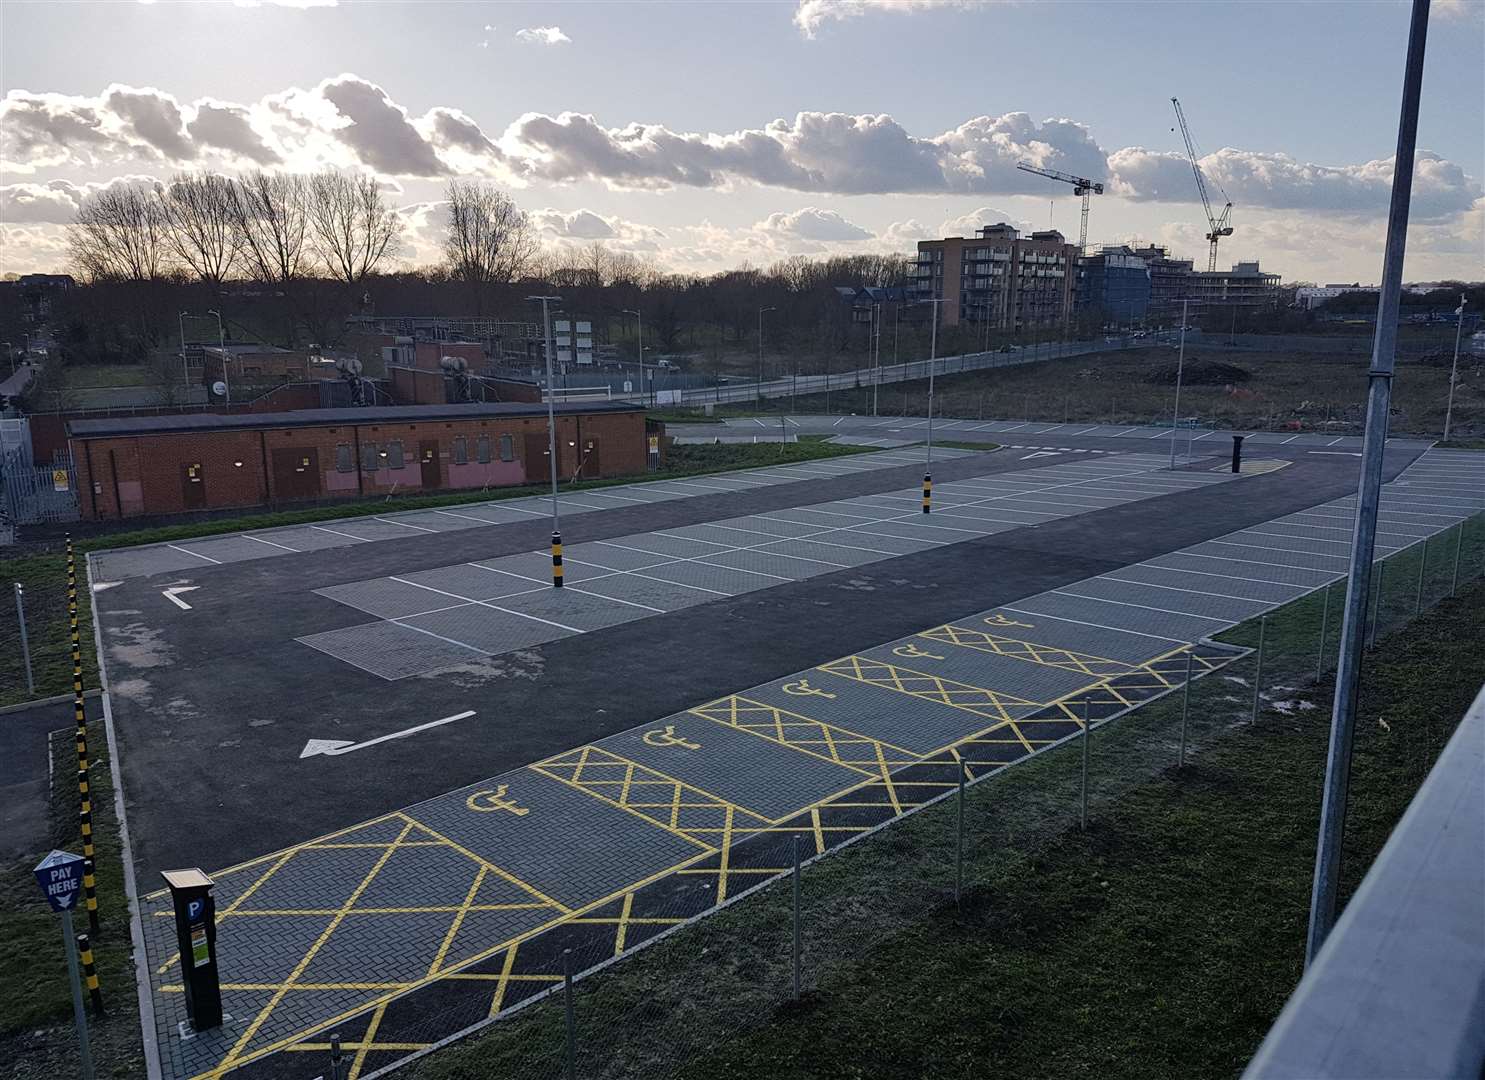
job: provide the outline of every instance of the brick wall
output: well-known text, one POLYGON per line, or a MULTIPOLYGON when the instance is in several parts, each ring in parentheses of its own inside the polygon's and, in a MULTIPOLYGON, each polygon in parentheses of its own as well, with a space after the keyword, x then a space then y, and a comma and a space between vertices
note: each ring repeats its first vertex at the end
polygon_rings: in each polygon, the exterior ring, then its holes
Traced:
MULTIPOLYGON (((382 494, 518 485, 547 477, 545 417, 471 418, 406 423, 346 424, 270 429, 84 438, 72 438, 83 517, 99 519, 182 514, 192 510, 284 504, 382 494), (488 436, 490 462, 479 462, 479 438, 488 436), (423 460, 424 443, 437 444, 426 469, 423 460), (456 440, 463 438, 463 462, 456 460, 456 440), (399 443, 403 465, 394 466, 399 443)), ((646 469, 643 414, 560 415, 557 419, 559 476, 566 481, 582 468, 584 477, 641 474, 646 469)))
POLYGON ((414 366, 422 370, 439 371, 441 359, 446 356, 463 358, 471 370, 480 370, 486 363, 483 347, 480 343, 437 341, 433 342, 417 342, 415 346, 414 366))

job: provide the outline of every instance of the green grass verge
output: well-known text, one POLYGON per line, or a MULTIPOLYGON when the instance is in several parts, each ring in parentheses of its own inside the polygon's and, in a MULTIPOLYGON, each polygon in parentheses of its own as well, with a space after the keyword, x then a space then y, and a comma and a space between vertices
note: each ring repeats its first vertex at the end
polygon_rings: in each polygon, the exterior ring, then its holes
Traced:
MULTIPOLYGON (((65 554, 30 555, 0 560, 0 652, 0 707, 72 691, 71 639, 67 610, 65 554), (19 583, 23 589, 35 692, 28 693, 12 584, 19 583)), ((98 686, 96 657, 93 650, 92 615, 85 572, 79 556, 78 604, 85 687, 98 686)))
POLYGON ((939 447, 977 451, 992 451, 1000 448, 1001 444, 989 441, 982 442, 963 440, 937 440, 934 445, 939 447))
MULTIPOLYGON (((950 799, 808 867, 801 878, 805 1000, 789 1004, 790 889, 768 888, 671 936, 576 988, 580 1076, 680 1075, 695 1080, 756 1076, 779 1078, 1030 1075, 1186 1078, 1239 1073, 1299 979, 1328 728, 1329 679, 1300 688, 1282 680, 1314 672, 1320 613, 1308 599, 1270 614, 1265 643, 1264 710, 1256 726, 1247 724, 1255 662, 1252 656, 1194 684, 1187 768, 1175 770, 1182 696, 1171 693, 1093 735, 1090 829, 1076 828, 1080 746, 1049 751, 970 789, 965 808, 967 899, 957 911, 950 898, 955 810, 950 799)), ((1389 637, 1369 657, 1362 684, 1342 892, 1349 897, 1485 677, 1485 586, 1476 581, 1389 637)), ((423 1060, 408 1072, 419 1080, 457 1080, 561 1064, 562 1002, 555 997, 423 1060)), ((1478 530, 1465 567, 1477 573, 1485 555, 1478 530)), ((1449 591, 1445 580, 1432 582, 1426 603, 1449 591)), ((1233 632, 1238 639, 1257 638, 1251 623, 1233 632)))
MULTIPOLYGON (((6 929, 0 936, 0 1005, 0 1060, 11 1061, 17 1077, 79 1076, 70 991, 58 917, 48 910, 31 875, 32 858, 0 866, 0 921, 6 929)), ((145 1075, 120 843, 105 734, 101 723, 89 724, 90 771, 100 932, 93 942, 95 961, 107 1016, 101 1019, 89 1014, 90 1044, 99 1077, 135 1077, 145 1075)), ((50 845, 80 854, 74 744, 70 728, 54 740, 50 845)), ((80 911, 74 920, 79 931, 87 930, 87 918, 80 911)))

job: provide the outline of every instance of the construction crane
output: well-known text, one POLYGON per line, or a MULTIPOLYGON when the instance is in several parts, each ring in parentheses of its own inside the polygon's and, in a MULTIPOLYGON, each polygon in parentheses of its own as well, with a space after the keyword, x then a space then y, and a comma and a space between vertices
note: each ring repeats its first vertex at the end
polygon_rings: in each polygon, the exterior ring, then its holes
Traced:
POLYGON ((1041 168, 1026 162, 1018 162, 1017 169, 1072 185, 1075 195, 1082 197, 1081 225, 1078 252, 1086 255, 1088 217, 1090 194, 1103 194, 1104 188, 1102 183, 1055 170, 1041 168))
POLYGON ((1208 223, 1210 231, 1204 236, 1210 243, 1208 272, 1216 272, 1218 245, 1220 237, 1233 235, 1233 230, 1230 221, 1233 205, 1218 183, 1218 189, 1224 201, 1224 206, 1220 216, 1214 214, 1200 166, 1198 157, 1179 99, 1171 98, 1208 223))

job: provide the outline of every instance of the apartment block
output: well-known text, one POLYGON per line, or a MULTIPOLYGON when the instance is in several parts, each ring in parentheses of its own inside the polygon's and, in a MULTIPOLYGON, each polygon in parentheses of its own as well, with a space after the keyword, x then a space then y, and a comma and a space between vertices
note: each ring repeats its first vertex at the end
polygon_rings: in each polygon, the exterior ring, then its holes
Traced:
POLYGON ((1077 250, 1056 230, 1039 231, 1023 236, 1010 224, 1001 223, 980 228, 973 238, 956 237, 919 242, 917 258, 910 272, 911 297, 916 300, 945 299, 940 316, 944 327, 966 322, 1004 331, 1060 326, 1071 316, 1075 293, 1074 278, 1077 250))

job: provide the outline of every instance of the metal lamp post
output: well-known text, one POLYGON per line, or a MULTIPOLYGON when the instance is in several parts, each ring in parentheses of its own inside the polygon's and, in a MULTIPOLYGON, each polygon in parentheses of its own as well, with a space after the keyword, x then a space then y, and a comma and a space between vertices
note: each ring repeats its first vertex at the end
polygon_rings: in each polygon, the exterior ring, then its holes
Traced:
POLYGON ((763 316, 765 312, 775 311, 777 307, 760 307, 758 311, 758 372, 756 397, 761 401, 762 397, 761 385, 763 380, 764 362, 763 325, 763 316))
POLYGON ((1182 300, 1182 324, 1178 357, 1178 365, 1170 440, 1170 453, 1169 468, 1174 471, 1175 465, 1177 427, 1179 420, 1179 406, 1183 371, 1185 330, 1189 305, 1189 300, 1182 300))
POLYGON ((219 311, 209 309, 208 314, 215 316, 217 320, 219 332, 219 347, 222 357, 223 380, 225 391, 224 398, 227 405, 231 404, 230 391, 229 366, 228 357, 225 350, 225 340, 222 319, 219 311))
POLYGON ((1452 408, 1457 380, 1457 369, 1462 331, 1463 312, 1467 302, 1465 295, 1461 293, 1459 307, 1454 310, 1457 317, 1456 336, 1452 361, 1445 421, 1443 431, 1443 442, 1449 442, 1452 417, 1452 408))
POLYGON ((558 486, 557 443, 555 433, 554 400, 553 347, 549 304, 562 301, 560 296, 539 295, 526 297, 527 302, 541 302, 543 318, 543 336, 547 386, 548 448, 550 467, 552 515, 552 539, 554 572, 553 587, 562 587, 561 560, 561 545, 558 486))
POLYGON ((647 393, 644 372, 643 349, 644 351, 642 316, 640 310, 624 309, 621 313, 634 315, 638 321, 639 361, 639 375, 641 400, 642 404, 646 403, 647 393))
POLYGON ((934 383, 936 360, 936 342, 938 318, 938 305, 954 302, 947 297, 922 301, 932 306, 930 356, 928 364, 928 377, 929 381, 927 410, 928 416, 924 484, 924 514, 930 511, 932 446, 934 405, 934 383))

